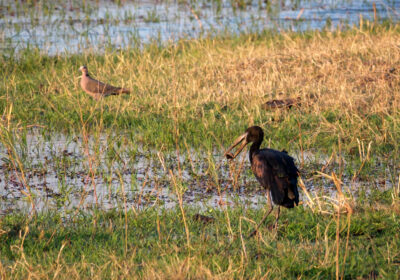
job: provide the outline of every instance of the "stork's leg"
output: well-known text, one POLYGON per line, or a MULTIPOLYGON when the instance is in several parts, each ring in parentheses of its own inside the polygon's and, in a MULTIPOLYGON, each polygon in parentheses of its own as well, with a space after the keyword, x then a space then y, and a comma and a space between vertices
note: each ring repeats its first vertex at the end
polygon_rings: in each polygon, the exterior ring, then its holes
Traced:
POLYGON ((280 215, 280 206, 278 206, 276 214, 276 219, 274 225, 275 230, 277 230, 279 217, 280 215))
MULTIPOLYGON (((268 211, 264 216, 261 221, 256 227, 256 229, 248 236, 250 237, 254 236, 257 232, 259 228, 264 222, 271 212, 272 212, 273 208, 272 202, 271 201, 270 192, 268 189, 267 194, 268 202, 269 206, 269 210, 268 211)), ((279 208, 278 209, 279 211, 279 208)))

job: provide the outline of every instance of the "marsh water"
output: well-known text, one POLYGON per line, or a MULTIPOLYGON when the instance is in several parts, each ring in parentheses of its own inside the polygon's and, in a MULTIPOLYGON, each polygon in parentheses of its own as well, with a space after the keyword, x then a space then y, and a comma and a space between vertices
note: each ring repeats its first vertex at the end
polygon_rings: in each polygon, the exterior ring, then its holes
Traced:
MULTIPOLYGON (((12 152, 0 144, 0 215, 15 211, 21 211, 57 209, 66 212, 96 208, 105 209, 132 209, 137 210, 149 207, 159 207, 168 208, 177 207, 180 203, 197 207, 203 211, 210 210, 217 207, 232 207, 239 205, 249 207, 264 207, 266 202, 265 193, 251 173, 247 153, 243 153, 241 157, 230 163, 223 156, 223 151, 218 150, 208 151, 198 151, 160 152, 141 145, 135 146, 123 144, 125 136, 101 135, 94 137, 58 134, 47 135, 38 131, 21 134, 16 147, 17 154, 9 156, 12 152)), ((309 167, 331 165, 334 170, 338 167, 325 155, 294 153, 296 164, 300 166, 305 165, 301 176, 310 178, 303 181, 308 193, 313 197, 336 199, 336 188, 332 181, 305 173, 309 167)), ((343 178, 343 191, 350 196, 379 187, 384 190, 392 187, 391 181, 387 179, 372 181, 356 181, 351 178, 343 178)), ((312 203, 303 191, 301 195, 304 204, 312 203)))
POLYGON ((272 30, 279 31, 286 30, 299 31, 328 28, 344 28, 359 24, 360 20, 378 21, 387 20, 398 22, 400 1, 394 0, 371 1, 367 0, 295 0, 247 1, 239 0, 201 1, 157 1, 153 0, 137 1, 109 1, 103 0, 71 1, 22 1, 0 0, 0 49, 12 55, 20 49, 37 48, 46 53, 52 54, 82 52, 88 49, 98 51, 110 48, 139 47, 150 42, 164 43, 184 38, 195 38, 223 34, 234 34, 272 30))

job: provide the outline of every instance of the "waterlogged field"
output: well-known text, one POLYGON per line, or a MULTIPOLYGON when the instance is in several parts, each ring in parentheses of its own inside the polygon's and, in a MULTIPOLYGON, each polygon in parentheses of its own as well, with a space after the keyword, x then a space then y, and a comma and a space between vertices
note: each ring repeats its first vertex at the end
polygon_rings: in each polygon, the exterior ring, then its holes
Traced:
POLYGON ((391 24, 381 25, 366 21, 362 26, 345 31, 316 31, 299 34, 285 32, 184 40, 161 47, 157 42, 141 48, 51 56, 32 50, 21 51, 18 57, 1 56, 0 135, 0 274, 2 278, 80 278, 95 279, 120 278, 170 279, 297 278, 397 279, 400 274, 400 201, 399 197, 400 85, 400 26, 391 24), (287 151, 294 156, 300 171, 301 205, 292 210, 283 209, 278 229, 271 230, 272 216, 253 239, 247 237, 264 214, 265 194, 250 172, 247 153, 230 163, 223 158, 224 149, 250 125, 260 125, 265 132, 264 146, 287 151), (133 89, 130 95, 110 97, 97 102, 80 90, 78 67, 85 64, 94 78, 133 89), (300 98, 300 105, 288 109, 266 110, 262 105, 269 99, 300 98))
POLYGON ((0 49, 6 54, 13 56, 26 47, 40 49, 44 52, 52 54, 69 53, 80 53, 85 50, 101 52, 107 49, 126 48, 139 48, 151 42, 162 44, 182 39, 231 34, 256 33, 266 29, 278 31, 282 30, 301 31, 328 28, 336 29, 357 25, 364 20, 379 22, 389 20, 395 22, 400 19, 399 11, 400 0, 382 0, 378 1, 364 0, 276 0, 272 1, 250 0, 202 0, 194 1, 144 0, 140 1, 126 0, 109 1, 105 0, 72 0, 66 1, 58 0, 50 1, 44 0, 24 1, 0 0, 0 49))

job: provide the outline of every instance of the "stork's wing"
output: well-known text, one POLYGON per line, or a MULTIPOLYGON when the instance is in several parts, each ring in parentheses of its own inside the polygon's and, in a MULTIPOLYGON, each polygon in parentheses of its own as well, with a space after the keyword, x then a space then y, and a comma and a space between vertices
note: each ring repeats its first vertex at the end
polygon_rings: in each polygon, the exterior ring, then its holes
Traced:
POLYGON ((270 149, 263 149, 253 156, 252 161, 252 168, 255 175, 260 184, 270 189, 274 203, 288 207, 293 207, 293 202, 298 203, 298 196, 297 184, 298 170, 295 165, 293 158, 285 153, 270 149))

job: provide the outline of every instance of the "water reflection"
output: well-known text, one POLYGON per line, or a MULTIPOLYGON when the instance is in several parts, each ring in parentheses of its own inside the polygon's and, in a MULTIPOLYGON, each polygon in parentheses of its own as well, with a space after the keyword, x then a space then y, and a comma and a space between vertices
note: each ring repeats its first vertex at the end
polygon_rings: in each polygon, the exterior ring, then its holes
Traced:
POLYGON ((375 15, 378 20, 389 19, 396 22, 399 18, 400 0, 372 1, 352 0, 332 1, 311 1, 307 0, 299 1, 284 0, 274 1, 233 1, 229 0, 217 1, 199 1, 195 3, 178 1, 123 1, 121 5, 118 1, 89 1, 84 2, 64 1, 45 1, 35 5, 24 1, 2 1, 0 12, 0 49, 16 51, 27 46, 37 47, 49 54, 82 52, 87 49, 101 51, 108 47, 112 48, 137 47, 152 41, 161 43, 182 38, 193 38, 205 35, 214 35, 224 33, 259 32, 265 29, 302 31, 309 29, 319 29, 329 26, 333 28, 358 24, 361 15, 366 20, 374 20, 375 15))

